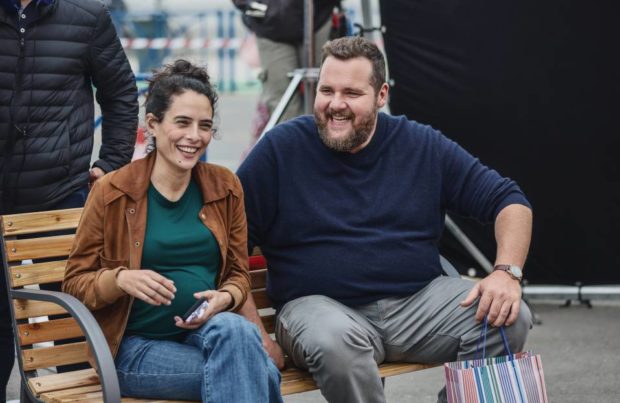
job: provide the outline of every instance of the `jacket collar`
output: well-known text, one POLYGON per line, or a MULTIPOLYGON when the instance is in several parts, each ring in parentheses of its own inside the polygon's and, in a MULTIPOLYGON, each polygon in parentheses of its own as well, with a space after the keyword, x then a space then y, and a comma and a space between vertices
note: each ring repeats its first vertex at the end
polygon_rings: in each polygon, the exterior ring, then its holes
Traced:
MULTIPOLYGON (((20 6, 19 0, 0 0, 0 22, 15 26, 13 14, 16 14, 20 6), (17 8, 14 6, 17 5, 17 8)), ((45 16, 55 10, 57 7, 59 0, 33 0, 33 2, 38 8, 39 13, 39 17, 45 16)))
MULTIPOLYGON (((110 180, 112 185, 135 201, 139 200, 146 196, 148 188, 150 184, 150 178, 156 158, 157 151, 153 151, 143 159, 135 161, 128 165, 114 172, 110 180)), ((238 185, 235 184, 233 174, 227 175, 222 175, 224 168, 219 167, 211 164, 198 162, 192 170, 192 177, 201 190, 204 204, 224 198, 230 193, 232 193, 239 197, 238 185)), ((106 200, 107 203, 113 200, 106 200)))
MULTIPOLYGON (((0 6, 8 13, 15 13, 21 8, 21 4, 20 0, 0 0, 0 6)), ((31 0, 37 6, 43 5, 44 6, 49 6, 56 2, 54 0, 31 0)))

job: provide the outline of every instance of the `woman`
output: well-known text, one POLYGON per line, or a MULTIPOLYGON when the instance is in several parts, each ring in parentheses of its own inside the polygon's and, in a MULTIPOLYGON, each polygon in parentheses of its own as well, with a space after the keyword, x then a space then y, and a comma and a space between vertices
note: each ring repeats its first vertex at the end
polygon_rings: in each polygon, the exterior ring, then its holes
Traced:
POLYGON ((281 402, 278 371, 264 351, 256 327, 237 314, 229 313, 242 305, 249 290, 249 275, 247 269, 246 222, 241 185, 235 175, 223 168, 198 162, 214 134, 213 119, 217 98, 206 71, 183 60, 178 60, 153 76, 149 84, 145 122, 154 144, 148 156, 107 175, 94 184, 84 209, 67 266, 63 289, 83 301, 93 312, 105 335, 115 359, 122 395, 138 397, 200 400, 211 402, 281 402), (208 307, 202 315, 188 322, 180 317, 200 298, 208 300, 208 307))

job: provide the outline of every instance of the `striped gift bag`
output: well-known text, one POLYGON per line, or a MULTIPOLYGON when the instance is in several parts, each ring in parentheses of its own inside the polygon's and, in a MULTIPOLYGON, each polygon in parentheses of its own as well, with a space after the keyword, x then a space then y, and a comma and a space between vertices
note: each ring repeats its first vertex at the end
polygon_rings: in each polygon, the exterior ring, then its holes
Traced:
POLYGON ((540 356, 529 351, 512 354, 508 345, 504 329, 500 327, 500 332, 508 355, 504 356, 485 358, 487 320, 486 317, 480 338, 484 338, 482 358, 473 360, 459 361, 444 364, 448 402, 455 403, 548 403, 543 370, 540 356))

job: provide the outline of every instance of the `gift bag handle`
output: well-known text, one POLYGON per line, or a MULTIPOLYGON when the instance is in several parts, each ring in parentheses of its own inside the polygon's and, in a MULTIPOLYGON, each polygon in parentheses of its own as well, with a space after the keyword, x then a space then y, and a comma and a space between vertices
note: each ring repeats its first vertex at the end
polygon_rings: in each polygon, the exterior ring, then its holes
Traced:
MULTIPOLYGON (((510 349, 507 337, 505 333, 504 326, 502 326, 499 328, 505 350, 509 358, 512 367, 515 373, 515 378, 518 385, 518 389, 521 403, 525 401, 523 394, 523 385, 519 379, 520 377, 517 372, 518 372, 515 361, 514 356, 510 349)), ((478 340, 475 356, 477 360, 479 356, 480 346, 480 339, 483 339, 483 344, 482 359, 484 360, 486 357, 486 339, 488 324, 488 318, 485 316, 479 339, 478 340)))
MULTIPOLYGON (((488 327, 488 317, 485 315, 479 339, 478 340, 475 357, 479 357, 480 345, 480 339, 483 339, 482 359, 486 359, 486 339, 488 327)), ((504 326, 500 326, 499 330, 501 335, 505 350, 508 356, 510 357, 510 361, 514 360, 514 356, 510 349, 507 337, 504 330, 504 326)))

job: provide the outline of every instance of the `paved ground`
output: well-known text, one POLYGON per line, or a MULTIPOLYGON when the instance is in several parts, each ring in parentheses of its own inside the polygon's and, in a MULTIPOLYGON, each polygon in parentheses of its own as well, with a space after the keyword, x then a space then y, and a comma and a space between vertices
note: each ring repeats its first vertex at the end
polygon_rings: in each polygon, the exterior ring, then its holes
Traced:
MULTIPOLYGON (((620 402, 620 358, 620 303, 594 303, 594 309, 577 306, 560 309, 561 300, 550 303, 537 303, 534 308, 544 322, 532 330, 526 347, 541 354, 543 362, 550 401, 563 403, 620 402)), ((213 142, 209 150, 209 160, 235 170, 243 150, 248 144, 250 123, 256 97, 255 93, 235 95, 222 94, 220 106, 220 129, 221 139, 213 142)), ((434 402, 436 391, 444 384, 442 368, 437 368, 418 373, 389 378, 386 383, 387 402, 434 402)), ((286 397, 285 403, 320 402, 325 401, 317 391, 286 397)), ((9 385, 8 399, 18 399, 19 381, 15 369, 9 385)))

